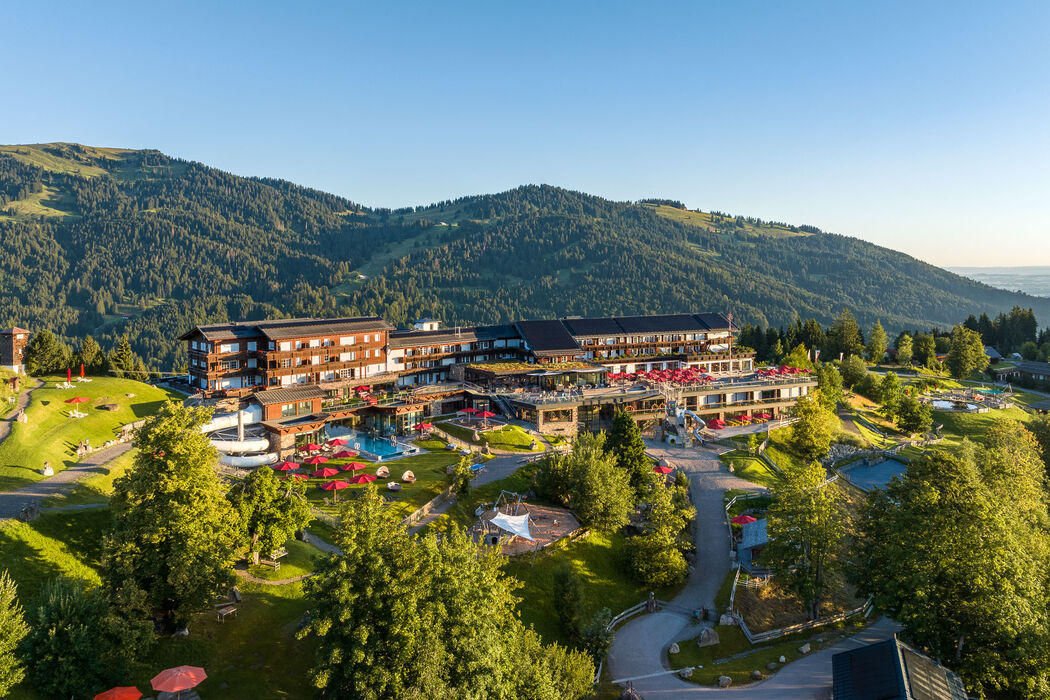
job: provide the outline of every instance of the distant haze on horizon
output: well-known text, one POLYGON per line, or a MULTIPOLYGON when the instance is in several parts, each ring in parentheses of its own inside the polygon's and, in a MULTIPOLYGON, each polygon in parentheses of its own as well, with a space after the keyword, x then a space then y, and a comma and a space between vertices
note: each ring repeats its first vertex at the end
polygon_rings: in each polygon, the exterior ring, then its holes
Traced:
POLYGON ((1003 4, 892 3, 559 3, 345 4, 261 2, 239 7, 190 2, 175 5, 62 2, 5 6, 0 58, 8 67, 0 129, 3 143, 70 141, 100 146, 150 148, 240 174, 280 178, 347 197, 368 206, 404 207, 542 182, 622 201, 656 196, 680 200, 689 207, 800 224, 858 237, 942 266, 1049 265, 1050 162, 1050 42, 1050 5, 1034 1, 1003 4))

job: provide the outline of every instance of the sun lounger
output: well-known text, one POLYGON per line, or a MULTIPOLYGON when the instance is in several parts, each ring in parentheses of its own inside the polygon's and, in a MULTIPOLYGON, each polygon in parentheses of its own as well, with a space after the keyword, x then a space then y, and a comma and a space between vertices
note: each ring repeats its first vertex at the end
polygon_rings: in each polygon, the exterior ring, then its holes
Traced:
POLYGON ((416 477, 412 471, 406 471, 402 476, 401 481, 405 483, 409 483, 410 484, 416 482, 416 477))
POLYGON ((388 467, 382 466, 377 469, 376 476, 379 478, 389 478, 390 474, 388 467))

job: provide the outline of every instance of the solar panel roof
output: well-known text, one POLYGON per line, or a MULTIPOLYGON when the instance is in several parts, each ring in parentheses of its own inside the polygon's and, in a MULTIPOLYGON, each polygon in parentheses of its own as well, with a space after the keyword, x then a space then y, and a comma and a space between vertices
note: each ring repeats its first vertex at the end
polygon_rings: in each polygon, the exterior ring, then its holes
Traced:
POLYGON ((558 352, 571 353, 580 352, 580 347, 561 320, 536 320, 534 321, 518 321, 515 325, 534 353, 554 353, 558 352))

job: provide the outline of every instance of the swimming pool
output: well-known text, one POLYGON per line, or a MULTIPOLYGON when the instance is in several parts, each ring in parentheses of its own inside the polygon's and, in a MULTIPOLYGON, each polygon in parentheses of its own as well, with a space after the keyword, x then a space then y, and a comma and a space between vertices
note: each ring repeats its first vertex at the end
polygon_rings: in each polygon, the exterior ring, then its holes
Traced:
POLYGON ((932 407, 943 410, 962 410, 956 407, 960 404, 965 406, 965 410, 970 411, 978 410, 978 406, 975 404, 944 400, 932 400, 932 407))
POLYGON ((841 470, 852 484, 865 491, 870 491, 874 489, 882 489, 897 475, 903 475, 907 469, 907 464, 896 459, 888 458, 876 465, 865 465, 863 460, 859 460, 841 470))
POLYGON ((381 438, 377 439, 362 434, 330 427, 327 431, 329 439, 340 438, 347 440, 349 449, 375 456, 380 459, 388 459, 403 456, 410 453, 409 448, 400 442, 393 443, 388 439, 381 438))

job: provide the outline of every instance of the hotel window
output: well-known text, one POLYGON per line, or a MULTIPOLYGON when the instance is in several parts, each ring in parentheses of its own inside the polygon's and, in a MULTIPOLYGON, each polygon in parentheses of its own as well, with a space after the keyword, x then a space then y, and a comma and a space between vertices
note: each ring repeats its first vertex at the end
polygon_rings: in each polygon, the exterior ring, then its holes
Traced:
POLYGON ((280 361, 280 367, 285 368, 289 368, 292 366, 292 362, 291 358, 285 358, 280 361))
POLYGON ((281 351, 290 351, 292 347, 290 341, 284 341, 286 342, 281 342, 279 346, 281 351))
POLYGON ((257 342, 255 341, 251 341, 247 343, 247 351, 252 352, 256 351, 257 349, 257 342))
POLYGON ((365 358, 369 358, 371 355, 370 356, 371 351, 368 349, 366 349, 365 348, 363 357, 365 358))
POLYGON ((220 362, 220 369, 225 370, 238 369, 240 365, 238 360, 224 360, 220 362))
POLYGON ((285 404, 281 406, 281 417, 290 417, 296 415, 296 406, 293 402, 292 404, 285 404))
POLYGON ((340 361, 344 362, 351 361, 355 359, 355 352, 342 352, 339 357, 340 361))
POLYGON ((299 414, 307 414, 311 412, 312 406, 310 401, 306 401, 298 403, 299 409, 299 414))
POLYGON ((246 367, 251 368, 257 368, 257 361, 255 358, 251 358, 246 361, 246 367))
POLYGON ((321 363, 321 357, 317 355, 315 355, 310 358, 311 360, 311 364, 313 365, 317 365, 321 363))
POLYGON ((295 366, 301 366, 303 363, 303 358, 299 357, 298 357, 296 358, 295 359, 295 366))
POLYGON ((320 347, 320 339, 310 339, 309 342, 309 347, 314 348, 320 347))

